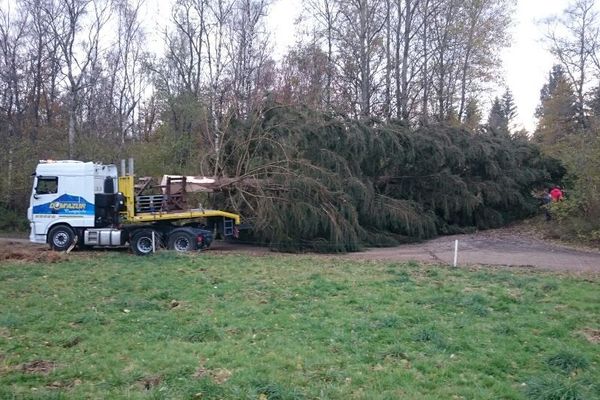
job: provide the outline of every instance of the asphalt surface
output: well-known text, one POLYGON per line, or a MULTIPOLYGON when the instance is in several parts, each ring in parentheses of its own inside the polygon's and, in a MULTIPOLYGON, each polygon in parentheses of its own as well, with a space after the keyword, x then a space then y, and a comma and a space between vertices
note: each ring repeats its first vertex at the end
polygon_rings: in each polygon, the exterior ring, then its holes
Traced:
POLYGON ((455 240, 458 240, 458 253, 457 262, 458 266, 471 265, 485 265, 519 267, 534 267, 557 271, 589 272, 600 273, 600 252, 592 250, 586 250, 576 249, 525 236, 499 230, 471 234, 448 236, 441 237, 421 243, 388 248, 370 249, 364 252, 350 254, 345 256, 355 259, 370 259, 394 261, 406 261, 410 260, 441 263, 452 265, 454 260, 454 252, 455 240))
MULTIPOLYGON (((576 249, 529 236, 514 230, 504 228, 476 233, 441 237, 425 242, 394 247, 369 249, 365 251, 340 255, 327 255, 327 257, 361 260, 406 261, 410 260, 453 265, 455 240, 458 240, 458 266, 479 265, 518 267, 532 267, 556 271, 595 273, 600 273, 600 251, 588 249, 576 249)), ((259 256, 272 254, 267 248, 242 244, 215 242, 209 251, 213 253, 244 254, 250 256, 259 256)), ((48 247, 31 244, 25 237, 0 237, 1 251, 12 244, 27 248, 44 250, 48 247)))

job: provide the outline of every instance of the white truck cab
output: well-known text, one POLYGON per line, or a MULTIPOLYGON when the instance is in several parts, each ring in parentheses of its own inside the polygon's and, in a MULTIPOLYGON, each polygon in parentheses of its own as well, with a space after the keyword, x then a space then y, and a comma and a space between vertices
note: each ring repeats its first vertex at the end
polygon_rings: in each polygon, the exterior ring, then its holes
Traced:
MULTIPOLYGON (((36 243, 48 243, 47 236, 53 227, 59 224, 63 224, 73 227, 83 228, 95 226, 95 206, 96 194, 104 194, 107 178, 112 181, 112 190, 117 187, 118 172, 116 166, 69 160, 57 161, 41 160, 36 168, 28 213, 31 228, 30 241, 36 243)), ((57 240, 67 240, 64 235, 57 240)))

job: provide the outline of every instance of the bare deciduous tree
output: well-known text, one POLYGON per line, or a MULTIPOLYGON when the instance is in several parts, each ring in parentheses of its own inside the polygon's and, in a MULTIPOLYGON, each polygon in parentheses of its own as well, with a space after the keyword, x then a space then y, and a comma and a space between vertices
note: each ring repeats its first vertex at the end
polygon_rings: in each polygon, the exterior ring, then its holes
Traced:
POLYGON ((0 10, 0 52, 3 60, 0 64, 0 111, 3 118, 0 121, 0 139, 5 147, 6 155, 6 181, 4 197, 6 204, 10 204, 10 196, 14 177, 15 145, 22 133, 23 123, 27 105, 23 98, 23 61, 22 54, 28 21, 26 15, 19 11, 15 16, 9 11, 0 10))
POLYGON ((70 158, 74 157, 77 122, 77 117, 80 105, 80 96, 86 76, 98 61, 100 40, 100 34, 110 14, 109 3, 102 0, 54 0, 44 5, 43 9, 47 16, 50 28, 57 41, 64 62, 63 73, 67 81, 68 113, 68 153, 70 158))
POLYGON ((138 0, 137 3, 131 4, 126 0, 122 0, 116 4, 118 19, 118 34, 113 51, 109 53, 109 59, 113 62, 110 69, 111 85, 111 100, 112 108, 118 117, 117 122, 121 143, 125 143, 126 137, 136 137, 136 111, 139 107, 147 81, 143 69, 148 57, 147 53, 144 49, 144 37, 139 16, 140 9, 144 2, 143 0, 138 0))
POLYGON ((600 17, 595 0, 574 0, 561 16, 553 17, 545 21, 548 30, 546 36, 550 46, 550 51, 562 64, 574 88, 577 98, 577 109, 579 116, 579 121, 584 127, 588 124, 585 109, 585 102, 586 86, 592 65, 600 69, 600 63, 598 63, 598 52, 600 44, 600 17))
POLYGON ((268 40, 264 20, 267 15, 269 0, 238 0, 233 9, 232 19, 229 29, 229 37, 228 50, 231 79, 235 106, 240 115, 245 115, 253 109, 260 95, 257 85, 257 78, 261 75, 261 70, 268 58, 268 40))
POLYGON ((307 0, 308 8, 320 29, 318 29, 319 34, 324 32, 326 45, 327 63, 326 101, 327 108, 330 108, 332 104, 332 88, 335 74, 334 51, 334 47, 335 35, 340 11, 336 0, 307 0))

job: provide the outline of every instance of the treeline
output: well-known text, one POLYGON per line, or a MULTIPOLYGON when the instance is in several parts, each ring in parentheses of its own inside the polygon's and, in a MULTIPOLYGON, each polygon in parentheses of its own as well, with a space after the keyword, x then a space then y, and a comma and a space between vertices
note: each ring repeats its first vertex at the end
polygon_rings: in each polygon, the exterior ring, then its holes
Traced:
POLYGON ((564 184, 567 191, 567 201, 554 205, 553 209, 557 222, 547 228, 551 234, 570 240, 589 240, 600 244, 600 61, 600 9, 594 0, 574 0, 562 14, 547 21, 548 32, 547 42, 557 62, 549 73, 547 82, 540 92, 540 103, 536 113, 538 124, 534 134, 534 141, 538 143, 546 154, 562 160, 568 171, 564 184))
POLYGON ((244 118, 261 107, 268 96, 286 104, 305 104, 314 109, 339 113, 352 118, 397 118, 411 125, 466 120, 468 106, 478 108, 476 97, 492 83, 500 66, 494 55, 506 44, 512 0, 363 0, 352 2, 337 0, 314 0, 302 3, 304 19, 298 26, 305 33, 282 60, 273 60, 266 21, 271 3, 267 0, 174 0, 169 25, 164 29, 162 48, 158 56, 148 50, 157 45, 149 41, 143 18, 149 6, 142 0, 16 0, 0 9, 0 166, 3 171, 1 201, 9 207, 21 207, 27 188, 25 177, 38 158, 110 159, 129 153, 130 145, 152 140, 158 126, 169 121, 184 135, 176 140, 203 141, 203 152, 212 156, 215 175, 220 173, 221 141, 231 118, 244 118), (185 126, 186 113, 204 115, 199 126, 185 126))

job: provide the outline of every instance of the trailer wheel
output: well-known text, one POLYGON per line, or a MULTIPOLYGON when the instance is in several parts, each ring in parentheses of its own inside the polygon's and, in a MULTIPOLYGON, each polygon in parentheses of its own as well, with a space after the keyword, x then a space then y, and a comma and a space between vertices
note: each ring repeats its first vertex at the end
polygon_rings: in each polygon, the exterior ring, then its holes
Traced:
POLYGON ((130 247, 133 252, 137 255, 150 255, 153 251, 153 232, 154 234, 154 241, 155 251, 158 251, 162 245, 161 236, 158 232, 151 229, 145 229, 134 234, 130 241, 130 247))
POLYGON ((57 251, 66 251, 73 243, 75 239, 75 234, 72 228, 66 225, 60 225, 51 229, 48 235, 48 242, 52 250, 57 251))
POLYGON ((197 242, 195 236, 187 232, 181 231, 175 231, 169 236, 168 245, 168 249, 173 250, 180 252, 184 252, 193 251, 197 249, 197 242))

